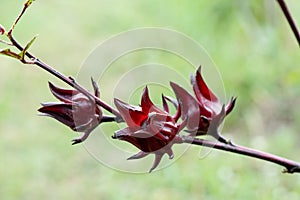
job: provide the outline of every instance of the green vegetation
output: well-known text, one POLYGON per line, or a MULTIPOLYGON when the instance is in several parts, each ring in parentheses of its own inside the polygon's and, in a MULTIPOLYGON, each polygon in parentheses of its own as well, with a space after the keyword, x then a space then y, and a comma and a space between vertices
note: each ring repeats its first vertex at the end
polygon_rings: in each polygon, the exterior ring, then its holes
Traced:
MULTIPOLYGON (((25 45, 34 35, 39 34, 30 51, 65 74, 75 77, 83 61, 98 44, 113 35, 132 29, 142 27, 162 27, 176 30, 193 38, 206 49, 217 66, 224 82, 227 98, 233 95, 238 97, 236 108, 228 117, 224 126, 223 135, 240 144, 269 152, 299 161, 300 143, 300 90, 299 47, 284 17, 275 1, 263 0, 242 1, 238 0, 226 1, 222 0, 208 1, 141 1, 135 0, 127 2, 102 0, 70 1, 50 0, 52 1, 35 1, 15 31, 15 37, 25 45)), ((281 167, 254 159, 219 151, 213 151, 203 159, 199 158, 200 147, 192 147, 177 161, 165 169, 148 174, 131 174, 119 172, 100 164, 81 146, 71 146, 70 140, 77 136, 71 130, 51 119, 37 116, 37 111, 40 102, 55 101, 48 89, 47 79, 63 87, 61 82, 38 68, 24 65, 10 58, 0 56, 0 89, 1 93, 0 102, 0 198, 5 200, 16 199, 150 199, 170 199, 174 200, 191 199, 281 199, 297 200, 300 196, 300 178, 298 174, 292 175, 280 173, 281 167)), ((17 1, 1 0, 0 23, 8 29, 25 2, 17 1)), ((300 3, 296 0, 289 0, 288 5, 299 28, 300 26, 300 3)), ((111 90, 109 81, 99 86, 106 94, 111 90)), ((151 97, 160 96, 159 92, 151 91, 151 97)), ((105 134, 110 135, 114 129, 107 128, 112 131, 105 134)), ((134 98, 140 98, 135 93, 134 98)))

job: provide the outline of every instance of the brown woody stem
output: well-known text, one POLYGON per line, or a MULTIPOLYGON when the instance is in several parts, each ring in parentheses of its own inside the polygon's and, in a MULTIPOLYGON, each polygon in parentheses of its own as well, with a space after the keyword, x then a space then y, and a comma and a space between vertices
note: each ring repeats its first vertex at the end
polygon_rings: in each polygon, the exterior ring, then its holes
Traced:
POLYGON ((299 46, 300 48, 300 35, 296 25, 294 22, 294 21, 286 5, 284 0, 277 0, 278 3, 286 18, 296 38, 299 46))
POLYGON ((208 147, 216 149, 230 152, 255 158, 263 160, 277 164, 282 166, 286 168, 282 171, 285 173, 300 173, 300 163, 284 158, 268 153, 253 149, 242 146, 227 144, 196 138, 189 136, 182 136, 183 142, 186 143, 208 147))

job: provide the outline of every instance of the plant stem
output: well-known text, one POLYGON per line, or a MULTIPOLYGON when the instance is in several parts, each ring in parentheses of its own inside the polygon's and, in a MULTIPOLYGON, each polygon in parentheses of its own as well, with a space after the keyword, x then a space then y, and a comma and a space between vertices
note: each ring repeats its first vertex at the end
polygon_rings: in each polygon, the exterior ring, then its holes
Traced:
POLYGON ((300 35, 295 23, 294 22, 294 21, 284 1, 285 0, 277 0, 278 3, 286 18, 296 38, 299 46, 300 48, 300 35))
MULTIPOLYGON (((245 147, 241 146, 235 145, 231 143, 228 144, 219 142, 214 142, 189 136, 181 136, 183 143, 188 143, 212 148, 224 151, 226 151, 259 159, 274 163, 285 167, 285 170, 282 172, 291 173, 300 173, 300 163, 284 158, 268 153, 245 147)), ((68 77, 56 70, 52 67, 44 62, 40 60, 35 56, 29 52, 25 50, 25 54, 30 60, 28 63, 23 57, 20 61, 24 63, 36 65, 58 78, 67 84, 85 95, 90 99, 96 102, 100 106, 111 113, 117 117, 104 117, 101 122, 111 122, 113 121, 118 122, 122 121, 122 117, 118 111, 109 105, 93 94, 76 82, 74 78, 68 77)), ((24 47, 17 42, 14 38, 12 34, 14 29, 18 22, 21 18, 32 1, 27 1, 25 4, 23 9, 18 17, 12 27, 7 34, 7 36, 13 45, 19 50, 23 53, 24 47)), ((300 36, 296 26, 285 4, 284 0, 277 0, 284 14, 287 19, 296 38, 300 47, 300 36)))
POLYGON ((286 168, 282 171, 285 173, 300 173, 300 163, 284 158, 268 153, 249 148, 242 146, 227 144, 205 140, 188 136, 182 136, 183 142, 201 146, 210 147, 216 149, 230 152, 255 158, 263 160, 277 164, 282 166, 286 168))
MULTIPOLYGON (((76 82, 74 78, 65 76, 65 75, 54 69, 54 68, 42 61, 32 54, 26 50, 25 54, 31 61, 32 62, 27 62, 23 59, 19 61, 29 64, 34 64, 45 70, 59 79, 88 97, 91 101, 95 100, 95 103, 116 116, 115 121, 119 122, 123 120, 119 112, 108 104, 104 102, 86 89, 76 82)), ((22 10, 10 29, 7 34, 8 39, 10 40, 12 44, 11 45, 16 47, 16 48, 22 52, 25 49, 20 44, 13 36, 13 31, 17 24, 28 8, 31 3, 30 4, 28 0, 24 5, 23 9, 22 10)))
MULTIPOLYGON (((52 67, 34 56, 34 55, 27 51, 26 56, 32 60, 34 64, 40 67, 48 72, 61 80, 67 84, 85 95, 89 98, 95 100, 96 104, 100 105, 103 108, 116 116, 116 121, 120 121, 122 118, 118 111, 91 93, 86 89, 76 82, 73 78, 65 76, 65 75, 56 70, 52 67)), ((11 31, 8 35, 9 38, 12 43, 18 50, 23 51, 24 48, 16 41, 12 35, 11 31)))

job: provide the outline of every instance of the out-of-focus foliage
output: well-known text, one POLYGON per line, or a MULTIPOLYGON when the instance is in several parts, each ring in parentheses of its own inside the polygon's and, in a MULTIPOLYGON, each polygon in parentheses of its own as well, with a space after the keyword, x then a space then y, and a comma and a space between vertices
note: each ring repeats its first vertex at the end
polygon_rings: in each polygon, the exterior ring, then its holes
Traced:
MULTIPOLYGON (((232 138, 234 142, 288 157, 299 161, 300 140, 300 88, 299 49, 295 39, 276 1, 263 0, 172 1, 137 1, 120 1, 104 0, 68 1, 53 0, 49 1, 35 1, 14 32, 17 39, 25 45, 34 35, 39 34, 38 38, 29 50, 67 75, 75 76, 82 62, 93 48, 100 42, 117 33, 139 27, 165 27, 182 32, 193 38, 205 48, 218 67, 228 96, 238 96, 236 108, 228 117, 224 126, 223 135, 232 138)), ((70 130, 53 120, 42 118, 36 115, 39 103, 53 98, 47 88, 47 80, 60 83, 53 77, 37 68, 23 65, 14 60, 1 56, 0 61, 0 139, 0 199, 167 199, 292 199, 300 199, 300 175, 285 175, 280 173, 281 168, 271 164, 231 154, 214 151, 204 159, 199 159, 199 147, 192 147, 175 163, 166 169, 149 174, 136 175, 117 172, 97 163, 81 146, 70 146, 70 140, 75 136, 70 130)), ((8 29, 23 5, 23 1, 1 0, 0 22, 8 29)), ((299 28, 300 26, 300 3, 296 0, 286 1, 299 28)), ((108 85, 99 85, 104 90, 108 85)), ((151 95, 155 96, 154 90, 151 95)))

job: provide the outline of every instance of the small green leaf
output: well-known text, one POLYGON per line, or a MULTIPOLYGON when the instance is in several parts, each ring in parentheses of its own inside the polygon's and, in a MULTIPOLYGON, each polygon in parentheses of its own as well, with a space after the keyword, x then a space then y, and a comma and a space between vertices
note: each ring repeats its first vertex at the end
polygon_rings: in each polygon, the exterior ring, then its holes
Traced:
POLYGON ((33 37, 25 47, 21 53, 19 54, 22 59, 24 59, 24 57, 27 51, 33 43, 37 37, 36 35, 35 37, 33 37))
POLYGON ((38 37, 36 36, 35 35, 25 47, 23 51, 25 51, 26 52, 30 47, 36 39, 38 37))
POLYGON ((14 58, 20 60, 22 57, 18 54, 14 52, 13 52, 9 49, 3 49, 5 50, 1 50, 0 53, 1 54, 14 58))

